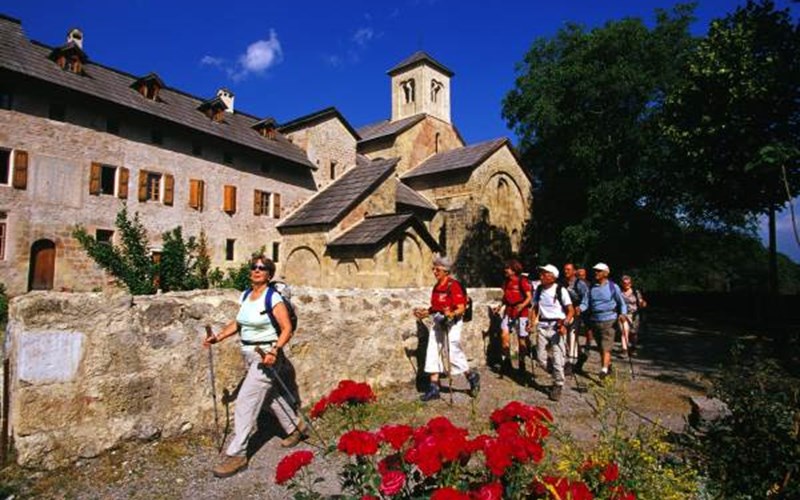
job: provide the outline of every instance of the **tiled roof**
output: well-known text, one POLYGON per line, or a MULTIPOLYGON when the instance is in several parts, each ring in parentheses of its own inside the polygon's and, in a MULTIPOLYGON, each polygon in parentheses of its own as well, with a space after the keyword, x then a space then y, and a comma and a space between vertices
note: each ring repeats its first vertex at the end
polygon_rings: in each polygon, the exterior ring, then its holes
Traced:
POLYGON ((507 138, 500 138, 443 152, 432 156, 415 168, 403 175, 401 179, 410 179, 418 177, 469 168, 474 168, 490 156, 501 147, 509 142, 507 138))
POLYGON ((53 48, 28 40, 19 21, 5 16, 0 16, 0 70, 5 69, 126 107, 207 134, 314 169, 317 167, 311 163, 302 149, 290 143, 286 138, 278 136, 273 140, 265 138, 250 127, 259 119, 241 112, 225 113, 223 122, 214 122, 197 109, 205 100, 168 87, 160 89, 158 101, 146 99, 133 88, 132 84, 141 78, 89 61, 84 66, 85 75, 80 75, 63 70, 48 58, 53 48))
POLYGON ((428 62, 432 66, 444 73, 448 76, 452 77, 454 74, 451 70, 436 60, 424 51, 418 51, 413 54, 399 63, 389 70, 388 69, 387 74, 392 75, 397 73, 410 66, 424 62, 428 62))
POLYGON ((396 191, 396 203, 431 210, 437 210, 437 207, 426 198, 408 186, 398 181, 396 191))
POLYGON ((364 126, 358 129, 358 133, 361 138, 360 144, 380 138, 395 135, 408 129, 425 118, 425 114, 423 113, 395 121, 385 120, 364 126))
POLYGON ((412 226, 416 229, 418 233, 433 250, 438 250, 438 245, 422 223, 412 214, 385 214, 365 217, 364 220, 342 235, 328 244, 328 248, 335 249, 358 247, 369 247, 382 246, 387 243, 390 238, 407 227, 412 226))
POLYGON ((306 202, 279 224, 278 228, 286 228, 315 225, 331 225, 336 223, 368 195, 393 172, 398 158, 372 161, 363 157, 358 157, 356 166, 345 172, 343 176, 333 182, 306 202))
POLYGON ((334 107, 329 107, 322 110, 300 117, 294 119, 279 126, 278 129, 281 133, 288 133, 319 121, 322 121, 331 118, 338 118, 357 141, 361 139, 358 133, 339 111, 334 107))

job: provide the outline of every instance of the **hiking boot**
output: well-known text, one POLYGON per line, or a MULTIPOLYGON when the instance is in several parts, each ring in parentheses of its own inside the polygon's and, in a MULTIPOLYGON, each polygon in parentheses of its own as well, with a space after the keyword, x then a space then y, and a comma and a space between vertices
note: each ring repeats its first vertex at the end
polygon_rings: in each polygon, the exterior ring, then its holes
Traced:
POLYGON ((437 399, 440 399, 440 390, 438 384, 431 384, 427 392, 423 394, 420 398, 421 401, 425 402, 437 399))
POLYGON ((511 376, 513 369, 510 357, 504 357, 501 364, 501 375, 507 376, 511 376))
POLYGON ((480 377, 479 373, 475 372, 469 372, 466 377, 470 385, 469 394, 472 398, 476 398, 478 396, 480 389, 480 377))
POLYGON ((550 391, 549 395, 549 399, 552 401, 559 401, 560 398, 562 393, 562 386, 560 385, 553 385, 550 391))
POLYGON ((286 448, 293 447, 300 443, 308 438, 307 430, 307 426, 304 420, 300 418, 297 423, 295 430, 291 432, 288 436, 281 441, 281 446, 286 448))
POLYGON ((230 477, 241 471, 246 469, 248 464, 248 460, 246 456, 227 456, 226 454, 225 460, 221 463, 215 466, 212 471, 213 475, 218 478, 225 478, 230 477))

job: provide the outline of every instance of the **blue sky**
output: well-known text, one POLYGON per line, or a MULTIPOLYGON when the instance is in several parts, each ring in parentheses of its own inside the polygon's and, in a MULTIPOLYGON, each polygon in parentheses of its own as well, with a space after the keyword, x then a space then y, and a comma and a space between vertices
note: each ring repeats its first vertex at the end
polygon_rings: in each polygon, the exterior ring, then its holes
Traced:
MULTIPOLYGON (((5 0, 0 12, 20 19, 28 37, 50 45, 63 44, 67 30, 77 26, 85 32, 84 49, 92 60, 139 76, 154 71, 169 85, 200 97, 211 97, 219 87, 227 87, 236 94, 236 108, 261 117, 272 116, 280 123, 334 105, 356 127, 389 117, 390 103, 388 69, 418 49, 425 50, 456 73, 452 81, 452 119, 468 143, 504 136, 513 136, 500 115, 502 98, 513 86, 516 66, 535 38, 552 35, 568 21, 592 27, 627 16, 640 17, 653 22, 655 8, 669 8, 677 2, 654 0, 619 0, 603 2, 595 0, 550 1, 406 0, 391 2, 345 0, 292 2, 283 1, 235 2, 130 0, 117 2, 77 1, 5 0)), ((709 21, 735 9, 738 0, 699 0, 693 32, 703 34, 709 21)), ((780 224, 779 248, 800 262, 800 249, 793 241, 785 216, 780 224)), ((800 11, 800 5, 780 0, 778 6, 800 11)))

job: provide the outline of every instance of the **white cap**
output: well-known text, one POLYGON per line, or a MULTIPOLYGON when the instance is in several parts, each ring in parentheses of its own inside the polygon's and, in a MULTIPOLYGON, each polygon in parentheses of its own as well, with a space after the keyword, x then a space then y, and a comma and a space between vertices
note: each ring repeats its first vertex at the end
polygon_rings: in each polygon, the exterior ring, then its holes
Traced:
POLYGON ((606 272, 610 272, 609 266, 604 263, 600 262, 601 263, 598 263, 593 266, 593 270, 597 270, 606 272))
POLYGON ((555 266, 551 264, 547 264, 547 265, 537 267, 542 271, 547 272, 553 274, 554 277, 557 278, 559 277, 559 271, 555 266))

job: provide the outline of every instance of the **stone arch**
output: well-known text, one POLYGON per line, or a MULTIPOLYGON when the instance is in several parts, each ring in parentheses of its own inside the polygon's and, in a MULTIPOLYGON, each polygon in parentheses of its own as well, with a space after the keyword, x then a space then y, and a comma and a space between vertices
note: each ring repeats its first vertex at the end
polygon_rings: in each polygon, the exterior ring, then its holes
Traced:
POLYGON ((489 186, 483 197, 483 205, 489 208, 490 218, 490 223, 504 229, 510 234, 515 229, 519 229, 526 218, 525 209, 525 198, 520 187, 512 176, 505 172, 501 171, 492 175, 488 181, 487 186, 489 186))
POLYGON ((337 262, 335 269, 335 273, 338 278, 343 278, 346 280, 350 280, 355 278, 359 274, 360 269, 356 260, 354 259, 344 259, 337 262))
POLYGON ((286 259, 282 274, 288 282, 295 284, 300 284, 310 286, 322 286, 321 262, 318 256, 314 250, 306 246, 303 246, 292 249, 286 259))
POLYGON ((41 239, 34 242, 31 247, 28 286, 28 290, 52 290, 54 285, 56 248, 55 243, 49 239, 41 239))
POLYGON ((391 264, 399 271, 397 280, 399 285, 403 286, 414 285, 419 286, 423 275, 422 268, 423 263, 422 244, 417 236, 410 232, 404 232, 392 246, 390 250, 390 256, 395 261, 391 264), (400 261, 400 255, 402 255, 402 261, 400 261))

